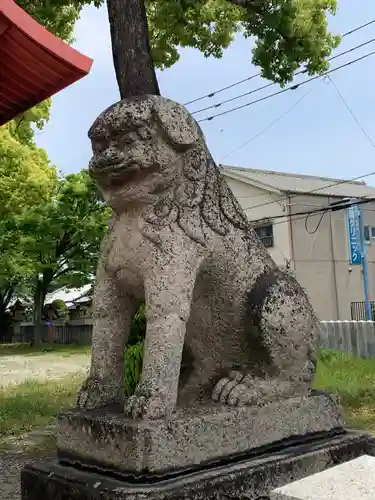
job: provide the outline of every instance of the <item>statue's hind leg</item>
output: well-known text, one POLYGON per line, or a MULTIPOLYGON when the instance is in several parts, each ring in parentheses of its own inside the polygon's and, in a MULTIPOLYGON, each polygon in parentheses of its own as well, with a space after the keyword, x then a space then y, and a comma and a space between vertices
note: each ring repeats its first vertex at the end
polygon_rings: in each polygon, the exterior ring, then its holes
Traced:
POLYGON ((292 275, 278 272, 273 275, 261 277, 249 295, 248 315, 247 322, 249 326, 249 345, 257 345, 257 351, 249 357, 254 359, 245 370, 231 372, 217 383, 213 392, 213 399, 222 403, 235 406, 262 403, 281 398, 309 394, 316 367, 315 352, 319 334, 317 321, 307 296, 292 275))

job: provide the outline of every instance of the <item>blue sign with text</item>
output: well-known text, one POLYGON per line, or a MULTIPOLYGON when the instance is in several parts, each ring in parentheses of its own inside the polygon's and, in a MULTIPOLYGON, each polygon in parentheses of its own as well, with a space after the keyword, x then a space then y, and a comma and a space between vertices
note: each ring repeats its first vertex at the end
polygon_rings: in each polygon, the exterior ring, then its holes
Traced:
POLYGON ((362 264, 362 256, 360 224, 360 214, 358 206, 354 205, 348 208, 348 226, 349 234, 350 256, 350 261, 352 265, 358 264, 362 264))

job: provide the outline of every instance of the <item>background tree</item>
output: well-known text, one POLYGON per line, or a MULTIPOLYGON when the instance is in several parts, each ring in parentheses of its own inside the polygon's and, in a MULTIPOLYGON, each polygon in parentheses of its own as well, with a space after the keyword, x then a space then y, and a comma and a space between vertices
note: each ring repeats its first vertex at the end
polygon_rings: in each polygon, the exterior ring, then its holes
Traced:
POLYGON ((47 293, 63 287, 71 288, 85 285, 93 281, 102 238, 107 227, 110 211, 104 204, 86 169, 76 174, 71 174, 59 180, 50 201, 29 212, 27 216, 23 218, 21 226, 23 235, 27 241, 27 249, 25 253, 33 264, 33 273, 29 283, 33 294, 35 334, 34 344, 39 344, 41 340, 41 330, 43 315, 43 307, 47 293))
POLYGON ((49 199, 57 179, 55 169, 50 163, 44 150, 37 148, 33 140, 33 126, 41 127, 48 116, 48 101, 28 112, 20 119, 9 123, 0 128, 0 197, 1 201, 0 210, 0 339, 5 330, 5 311, 16 293, 24 292, 25 280, 32 272, 33 265, 25 253, 27 242, 19 226, 24 215, 49 199))
POLYGON ((81 9, 83 5, 92 3, 99 6, 100 2, 95 1, 53 0, 15 0, 17 4, 48 30, 68 42, 73 42, 73 35, 74 25, 79 17, 81 9))
POLYGON ((24 248, 21 234, 17 229, 9 227, 9 221, 0 220, 0 341, 2 341, 10 325, 6 312, 8 307, 15 297, 21 295, 27 291, 26 285, 27 279, 32 273, 32 265, 23 253, 24 248))
MULTIPOLYGON (((253 63, 261 68, 262 77, 284 84, 291 80, 296 69, 305 64, 310 75, 327 69, 326 59, 339 42, 339 37, 331 35, 327 29, 327 16, 336 12, 337 0, 107 0, 115 67, 121 92, 137 92, 143 89, 142 94, 153 88, 153 93, 157 93, 157 81, 150 67, 168 68, 179 59, 179 47, 192 47, 198 49, 206 56, 220 57, 233 40, 236 34, 240 32, 247 38, 254 36, 253 63), (149 47, 151 47, 153 64, 149 57, 149 47), (147 31, 146 16, 148 21, 149 35, 147 31), (132 57, 130 48, 135 50, 132 57)), ((73 27, 83 7, 90 4, 99 7, 105 0, 16 0, 19 5, 49 30, 68 41, 72 40, 73 27)))
POLYGON ((68 318, 69 314, 69 310, 66 304, 63 300, 59 299, 55 299, 52 303, 47 306, 43 306, 45 307, 43 308, 48 310, 44 313, 45 318, 51 319, 47 317, 51 316, 51 311, 53 316, 52 320, 53 319, 64 319, 68 318))
POLYGON ((339 37, 331 35, 327 30, 327 15, 336 11, 336 0, 219 0, 213 2, 209 0, 107 0, 112 42, 114 64, 121 97, 145 93, 154 94, 160 93, 152 66, 168 67, 178 59, 178 46, 189 46, 198 48, 207 56, 221 57, 224 48, 228 47, 237 32, 242 31, 245 37, 255 36, 255 46, 253 50, 253 63, 259 66, 263 76, 283 85, 292 79, 297 68, 305 63, 308 74, 318 73, 327 69, 327 57, 339 43, 339 37))

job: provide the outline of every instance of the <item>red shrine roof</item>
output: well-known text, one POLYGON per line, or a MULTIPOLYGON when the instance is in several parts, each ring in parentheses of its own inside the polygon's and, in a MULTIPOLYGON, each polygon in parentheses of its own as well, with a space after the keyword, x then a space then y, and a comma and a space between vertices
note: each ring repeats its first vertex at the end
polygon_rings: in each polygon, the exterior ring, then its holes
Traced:
POLYGON ((41 26, 12 0, 0 0, 0 126, 39 103, 65 88, 89 73, 93 60, 80 53, 41 26))

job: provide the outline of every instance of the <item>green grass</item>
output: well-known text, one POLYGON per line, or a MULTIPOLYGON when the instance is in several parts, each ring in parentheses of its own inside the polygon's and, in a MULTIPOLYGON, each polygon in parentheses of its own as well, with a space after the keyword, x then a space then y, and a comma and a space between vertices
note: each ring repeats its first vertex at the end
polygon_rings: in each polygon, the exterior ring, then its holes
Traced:
POLYGON ((323 350, 320 355, 314 386, 315 388, 339 394, 345 411, 347 421, 350 426, 368 430, 375 433, 375 359, 364 359, 351 356, 341 352, 323 350))
POLYGON ((37 426, 47 425, 53 421, 58 413, 63 409, 74 406, 77 393, 81 384, 85 378, 83 374, 79 376, 70 376, 60 380, 43 382, 32 381, 23 383, 16 386, 0 389, 0 437, 13 434, 30 431, 37 426))
POLYGON ((91 346, 74 345, 44 344, 39 347, 33 347, 28 344, 24 343, 20 343, 16 344, 0 344, 0 358, 4 356, 10 356, 21 355, 34 356, 46 354, 51 353, 58 353, 60 356, 65 357, 77 354, 90 354, 91 350, 91 346))
MULTIPOLYGON (((55 381, 40 382, 32 381, 0 390, 0 436, 17 434, 31 430, 37 426, 45 425, 54 421, 57 415, 62 409, 74 406, 76 395, 85 375, 69 376, 63 379, 55 381)), ((343 353, 324 350, 321 354, 314 385, 315 388, 339 394, 346 413, 348 423, 352 426, 369 430, 375 433, 375 359, 363 359, 349 356, 343 353)), ((73 346, 54 346, 61 353, 77 352, 73 346)), ((14 349, 13 354, 26 354, 20 347, 21 352, 14 349)), ((78 352, 85 352, 82 348, 78 348, 78 352)), ((26 351, 33 355, 36 351, 26 351)))

